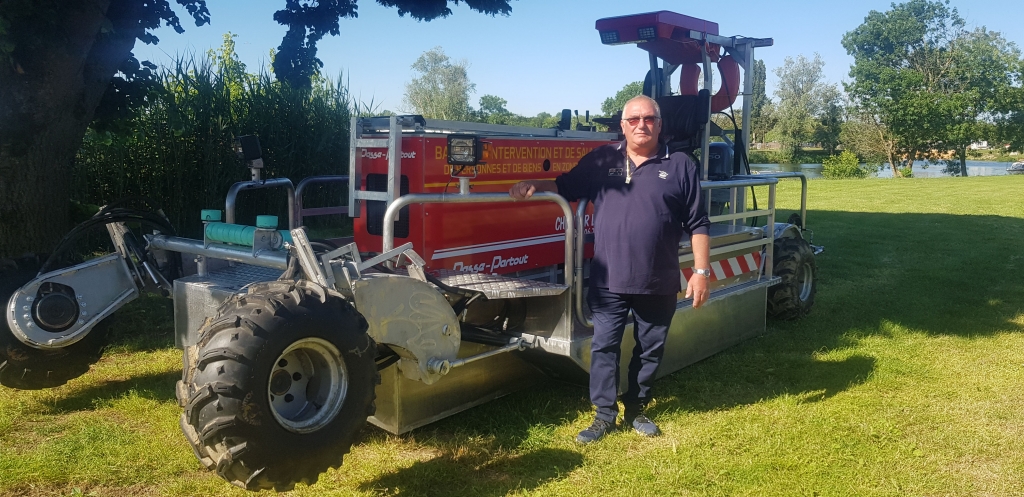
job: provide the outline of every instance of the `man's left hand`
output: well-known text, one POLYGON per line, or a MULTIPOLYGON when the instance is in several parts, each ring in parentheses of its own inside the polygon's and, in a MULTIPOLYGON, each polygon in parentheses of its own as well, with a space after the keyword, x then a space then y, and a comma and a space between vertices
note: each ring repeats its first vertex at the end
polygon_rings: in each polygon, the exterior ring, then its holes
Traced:
POLYGON ((699 274, 695 273, 689 278, 685 295, 685 298, 692 298, 692 304, 694 308, 698 308, 706 302, 709 296, 708 283, 709 278, 699 274))

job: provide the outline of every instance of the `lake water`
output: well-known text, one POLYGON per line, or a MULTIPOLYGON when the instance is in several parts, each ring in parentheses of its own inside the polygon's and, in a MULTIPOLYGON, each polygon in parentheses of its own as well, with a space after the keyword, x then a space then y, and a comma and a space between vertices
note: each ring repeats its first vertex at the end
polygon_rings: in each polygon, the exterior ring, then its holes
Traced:
MULTIPOLYGON (((793 172, 802 172, 809 178, 821 178, 822 164, 751 164, 751 171, 755 173, 760 172, 776 172, 780 171, 793 172)), ((966 162, 968 176, 996 176, 1009 174, 1006 170, 1012 163, 988 161, 971 161, 966 162)), ((932 165, 927 162, 918 161, 913 164, 913 176, 918 178, 939 177, 949 177, 943 171, 944 165, 932 165)), ((893 173, 887 163, 873 176, 881 178, 891 178, 893 173)))

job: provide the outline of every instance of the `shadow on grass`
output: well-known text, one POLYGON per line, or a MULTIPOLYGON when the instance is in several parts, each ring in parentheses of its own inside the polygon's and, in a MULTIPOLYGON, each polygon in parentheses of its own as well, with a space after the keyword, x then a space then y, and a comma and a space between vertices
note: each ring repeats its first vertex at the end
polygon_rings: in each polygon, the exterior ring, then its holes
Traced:
POLYGON ((58 414, 76 411, 91 410, 102 404, 122 397, 130 393, 139 397, 159 401, 175 400, 175 382, 181 378, 181 371, 170 371, 163 373, 156 373, 138 376, 122 380, 107 381, 70 392, 67 396, 62 397, 46 404, 45 414, 58 414))
POLYGON ((815 243, 825 245, 826 251, 817 258, 819 270, 818 297, 811 316, 794 323, 779 323, 772 326, 782 331, 791 329, 806 333, 810 346, 834 346, 847 337, 890 333, 894 324, 921 333, 961 336, 981 336, 1003 331, 1024 331, 1017 319, 1024 307, 1024 219, 989 215, 903 214, 821 211, 808 215, 815 223, 815 243))
MULTIPOLYGON (((547 382, 541 381, 522 390, 469 409, 412 431, 408 436, 413 437, 420 443, 439 448, 466 445, 479 445, 489 451, 527 448, 535 444, 541 445, 552 437, 554 428, 574 422, 582 414, 590 411, 591 407, 587 395, 587 387, 558 381, 547 382)), ((375 440, 389 436, 383 431, 374 427, 368 429, 367 438, 375 440)))
POLYGON ((825 400, 866 381, 875 366, 876 359, 856 354, 841 361, 821 361, 800 355, 730 354, 729 352, 685 369, 659 381, 656 387, 656 406, 651 410, 655 414, 680 410, 695 411, 709 411, 753 404, 782 396, 794 397, 800 402, 816 402, 825 400))
MULTIPOLYGON (((400 436, 439 455, 429 460, 385 474, 361 484, 360 489, 384 495, 504 495, 515 490, 528 490, 558 479, 583 463, 582 455, 576 451, 550 448, 556 437, 564 436, 557 429, 573 422, 590 410, 585 387, 556 381, 538 383, 523 390, 467 410, 400 436)), ((367 427, 364 431, 364 442, 375 445, 392 436, 375 427, 367 427)))
POLYGON ((108 346, 113 350, 130 353, 159 350, 174 347, 173 303, 171 299, 149 295, 144 295, 120 309, 105 321, 109 321, 108 346))
POLYGON ((440 495, 504 496, 513 491, 531 490, 571 472, 583 463, 583 456, 577 452, 561 449, 544 448, 520 454, 510 453, 493 454, 478 448, 454 452, 449 451, 429 461, 413 463, 410 467, 386 474, 360 485, 360 490, 386 495, 398 494, 403 496, 440 495))
POLYGON ((1024 255, 1018 248, 1024 245, 1024 220, 1010 217, 937 214, 889 214, 829 211, 811 211, 815 232, 814 244, 825 245, 825 252, 817 257, 818 274, 817 299, 811 313, 800 320, 785 322, 769 321, 768 333, 686 368, 656 383, 657 411, 681 409, 706 410, 728 408, 791 395, 805 402, 824 400, 865 381, 875 368, 875 358, 854 354, 840 360, 819 359, 823 353, 854 347, 861 338, 907 332, 974 337, 1009 331, 1024 331, 1019 318, 1024 309, 1024 255))

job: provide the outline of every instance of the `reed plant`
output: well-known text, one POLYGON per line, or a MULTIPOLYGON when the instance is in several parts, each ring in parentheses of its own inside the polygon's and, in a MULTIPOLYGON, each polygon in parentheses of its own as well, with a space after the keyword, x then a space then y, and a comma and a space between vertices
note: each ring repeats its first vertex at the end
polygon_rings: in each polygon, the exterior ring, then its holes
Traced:
MULTIPOLYGON (((231 144, 236 136, 254 134, 260 138, 264 161, 263 178, 286 177, 296 183, 307 175, 343 174, 347 171, 349 121, 353 105, 347 88, 341 82, 317 75, 308 89, 295 88, 276 80, 264 67, 250 74, 234 53, 233 35, 228 34, 221 49, 198 55, 194 53, 178 55, 173 65, 159 69, 160 89, 151 94, 147 106, 134 110, 130 117, 114 127, 90 129, 72 169, 75 200, 99 206, 125 196, 144 196, 153 199, 165 212, 182 236, 201 236, 200 208, 223 209, 225 193, 233 182, 249 179, 250 173, 234 155, 231 144)), ((250 224, 256 214, 277 214, 282 228, 286 226, 287 201, 283 191, 246 192, 238 197, 237 222, 250 224)), ((306 200, 306 206, 341 204, 342 188, 336 185, 317 187, 306 200)))

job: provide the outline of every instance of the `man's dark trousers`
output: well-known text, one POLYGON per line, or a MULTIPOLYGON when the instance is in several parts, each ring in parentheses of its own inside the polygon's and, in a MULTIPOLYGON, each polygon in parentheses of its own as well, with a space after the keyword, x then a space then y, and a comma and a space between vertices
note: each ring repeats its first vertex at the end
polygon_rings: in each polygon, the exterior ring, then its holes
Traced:
POLYGON ((591 349, 590 397, 592 402, 597 408, 597 418, 614 423, 618 412, 617 399, 621 343, 630 310, 634 317, 634 338, 636 343, 628 369, 628 388, 621 399, 628 408, 642 409, 651 398, 651 389, 657 369, 664 352, 664 346, 669 326, 676 310, 676 295, 617 294, 605 289, 592 287, 589 292, 588 301, 593 315, 594 333, 591 349))

